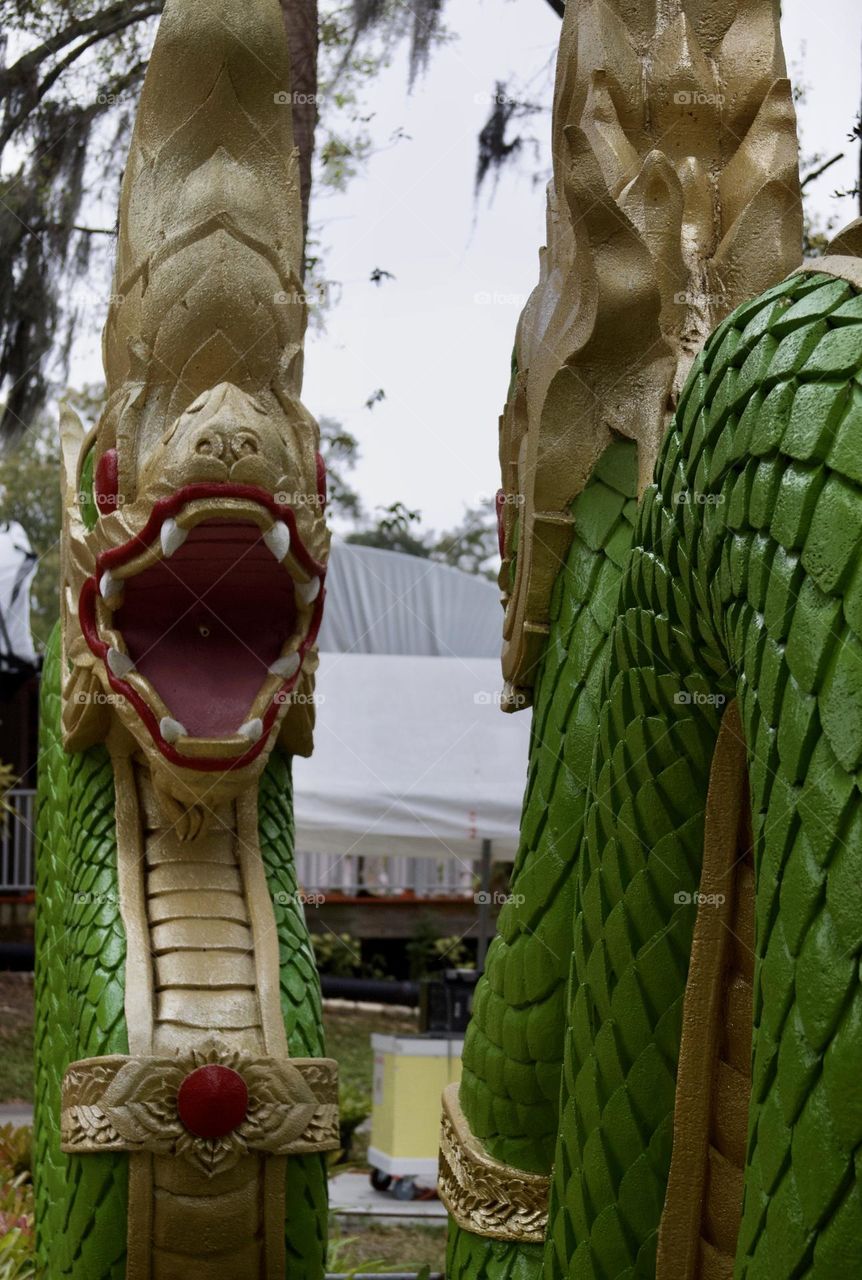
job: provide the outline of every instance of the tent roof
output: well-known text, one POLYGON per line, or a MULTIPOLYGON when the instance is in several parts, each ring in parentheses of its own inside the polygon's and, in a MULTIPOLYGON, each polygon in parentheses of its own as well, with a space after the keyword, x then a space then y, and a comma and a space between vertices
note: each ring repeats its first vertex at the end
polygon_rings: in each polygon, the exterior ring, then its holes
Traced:
POLYGON ((527 764, 530 716, 503 716, 499 710, 501 613, 497 588, 488 580, 414 556, 334 542, 327 581, 327 601, 320 635, 321 661, 317 679, 317 723, 313 757, 295 760, 295 815, 298 849, 333 854, 397 854, 478 859, 484 837, 492 840, 496 858, 513 858, 517 848, 520 809, 527 764))
POLYGON ((431 656, 498 657, 501 645, 502 614, 498 589, 490 580, 429 559, 333 540, 327 576, 327 600, 318 640, 321 651, 363 653, 410 654, 431 656))

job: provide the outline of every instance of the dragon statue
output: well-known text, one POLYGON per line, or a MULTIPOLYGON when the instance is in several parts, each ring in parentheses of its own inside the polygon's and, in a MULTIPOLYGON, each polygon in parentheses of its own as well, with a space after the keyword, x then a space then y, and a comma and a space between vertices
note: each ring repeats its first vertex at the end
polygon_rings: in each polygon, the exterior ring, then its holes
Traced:
POLYGON ((862 993, 858 973, 862 931, 862 228, 854 222, 821 258, 804 264, 795 117, 780 41, 777 0, 569 0, 564 16, 554 99, 553 171, 539 281, 519 320, 500 448, 504 706, 534 710, 519 854, 465 1039, 463 1080, 444 1094, 439 1187, 450 1213, 448 1280, 634 1280, 825 1280, 862 1273, 862 1196, 856 1169, 862 1130, 862 993))
POLYGON ((315 650, 328 548, 317 425, 299 401, 305 316, 299 181, 292 133, 288 52, 278 0, 168 0, 147 74, 123 182, 114 286, 103 343, 108 399, 89 434, 68 407, 63 413, 64 495, 62 619, 45 665, 38 830, 36 1194, 38 1266, 50 1280, 229 1280, 322 1276, 327 1232, 325 1152, 338 1146, 336 1064, 323 1056, 319 991, 292 859, 291 756, 311 751, 315 650))

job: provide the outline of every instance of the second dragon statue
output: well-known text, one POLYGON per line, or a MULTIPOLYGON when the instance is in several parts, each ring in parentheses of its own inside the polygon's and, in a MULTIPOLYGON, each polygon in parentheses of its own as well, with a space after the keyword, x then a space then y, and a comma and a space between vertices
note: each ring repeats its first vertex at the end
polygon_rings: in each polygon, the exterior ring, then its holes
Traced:
POLYGON ((512 899, 503 909, 465 1043, 463 1081, 445 1094, 440 1189, 451 1213, 449 1280, 825 1280, 862 1273, 862 1201, 857 1166, 862 1127, 860 952, 862 948, 862 568, 862 224, 849 227, 824 257, 801 267, 802 229, 794 111, 781 48, 778 0, 567 0, 557 69, 547 235, 538 284, 519 321, 509 396, 501 424, 503 666, 509 710, 534 704, 529 771, 512 899))
POLYGON ((317 426, 300 402, 305 317, 299 180, 292 134, 288 52, 278 0, 168 0, 147 74, 122 189, 115 281, 103 344, 108 402, 88 435, 69 409, 62 421, 65 466, 62 624, 45 664, 38 862, 36 1186, 39 1265, 51 1280, 227 1280, 322 1276, 327 1227, 325 1151, 338 1146, 336 1066, 323 1056, 318 984, 293 870, 290 756, 311 751, 314 670, 329 541, 317 426))

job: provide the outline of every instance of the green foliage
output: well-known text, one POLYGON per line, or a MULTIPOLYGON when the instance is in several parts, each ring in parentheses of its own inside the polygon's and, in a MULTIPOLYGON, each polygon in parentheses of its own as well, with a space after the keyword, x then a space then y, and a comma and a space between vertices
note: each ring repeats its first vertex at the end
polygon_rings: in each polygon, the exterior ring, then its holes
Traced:
POLYGON ((339 1086, 339 1125, 342 1159, 350 1159, 353 1136, 356 1130, 371 1114, 371 1102, 370 1091, 366 1088, 360 1088, 343 1081, 339 1086))
MULTIPOLYGON (((107 296, 113 226, 80 226, 80 210, 91 193, 110 208, 115 207, 137 102, 162 0, 95 0, 83 6, 63 0, 0 0, 0 21, 5 51, 15 52, 0 69, 0 205, 0 380, 12 384, 1 416, 3 434, 12 439, 33 424, 47 394, 46 368, 52 354, 64 363, 80 311, 63 303, 71 283, 97 266, 107 296)), ((367 90, 403 38, 410 39, 412 75, 425 64, 432 45, 445 36, 439 23, 440 0, 389 0, 364 6, 365 22, 360 24, 355 6, 340 0, 321 0, 318 27, 318 129, 313 181, 318 189, 343 190, 372 154, 367 90)), ((318 313, 330 293, 322 262, 324 251, 319 230, 312 228, 307 251, 306 291, 320 300, 312 309, 318 313)), ((397 130, 389 145, 405 136, 397 130)))
POLYGON ((498 555, 497 522, 492 503, 486 502, 466 509, 460 523, 450 530, 438 535, 434 531, 421 528, 421 513, 397 501, 386 507, 378 507, 378 519, 370 523, 360 507, 356 514, 364 519, 357 530, 347 535, 346 542, 395 551, 441 562, 469 573, 480 574, 495 580, 498 555))
POLYGON ((322 974, 337 976, 357 976, 362 972, 361 945, 353 936, 346 932, 339 934, 329 931, 321 934, 312 934, 311 939, 318 970, 322 974))
POLYGON ((35 1275, 33 1224, 33 1188, 30 1174, 32 1130, 25 1127, 16 1128, 8 1124, 0 1128, 0 1280, 17 1280, 35 1275))
POLYGON ((459 936, 439 937, 431 921, 426 917, 422 917, 416 927, 413 936, 406 945, 411 980, 417 980, 434 973, 438 973, 444 968, 475 968, 475 958, 468 944, 459 936))

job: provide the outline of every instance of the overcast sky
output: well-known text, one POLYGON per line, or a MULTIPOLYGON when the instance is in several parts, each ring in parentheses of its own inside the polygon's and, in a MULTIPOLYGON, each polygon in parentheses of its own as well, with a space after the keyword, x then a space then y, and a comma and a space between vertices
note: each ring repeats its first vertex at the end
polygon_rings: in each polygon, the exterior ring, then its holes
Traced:
MULTIPOLYGON (((501 177, 492 204, 483 196, 477 209, 472 195, 477 140, 495 78, 513 72, 520 82, 533 79, 533 96, 550 98, 548 66, 559 35, 559 21, 544 0, 449 0, 445 19, 459 39, 435 51, 428 74, 405 100, 405 60, 399 57, 374 88, 375 132, 382 142, 400 125, 412 138, 373 157, 366 177, 353 183, 345 195, 318 202, 316 216, 329 220, 324 232, 329 273, 343 282, 342 298, 329 315, 325 334, 311 336, 307 354, 306 399, 313 412, 336 416, 360 438, 362 453, 355 480, 369 507, 398 499, 422 511, 425 522, 439 528, 458 522, 466 506, 497 488, 497 419, 505 394, 514 328, 520 307, 535 282, 544 228, 544 190, 531 182, 531 172, 548 164, 546 146, 538 167, 530 154, 501 177), (391 271, 397 279, 377 287, 366 280, 375 266, 391 271), (387 396, 369 412, 363 402, 380 386, 387 396)), ((814 23, 811 0, 785 0, 784 29, 788 62, 810 86, 800 113, 804 149, 831 155, 846 148, 847 160, 816 183, 817 206, 843 223, 853 217, 852 200, 831 201, 834 189, 853 185, 858 152, 845 140, 860 103, 860 0, 822 0, 814 23)), ((540 115, 522 126, 546 141, 550 117, 540 115)))
MULTIPOLYGON (((422 511, 424 523, 440 529, 457 523, 466 508, 497 489, 497 419, 504 398, 515 322, 537 276, 537 251, 544 238, 544 191, 531 177, 548 166, 548 114, 524 122, 522 130, 541 140, 539 157, 531 149, 501 177, 492 202, 488 189, 476 206, 473 191, 478 132, 486 117, 495 79, 511 76, 538 101, 550 102, 554 53, 561 25, 545 0, 448 0, 444 19, 456 38, 433 52, 429 70, 407 98, 406 52, 373 83, 368 97, 377 152, 343 195, 328 195, 314 202, 312 218, 321 224, 327 274, 341 284, 339 301, 328 312, 325 332, 308 335, 304 400, 314 414, 336 417, 359 438, 362 455, 354 479, 369 510, 399 500, 422 511), (375 267, 395 276, 377 288, 367 279, 375 267), (387 397, 369 411, 363 404, 380 387, 387 397), (401 127, 410 138, 390 145, 390 137, 401 127)), ((854 184, 858 152, 845 138, 859 108, 861 0, 785 0, 783 26, 789 66, 809 87, 800 112, 804 153, 847 151, 847 159, 815 184, 816 208, 841 225, 855 215, 852 200, 833 201, 832 191, 854 184)), ((71 379, 75 385, 100 377, 96 341, 83 342, 71 379)))

